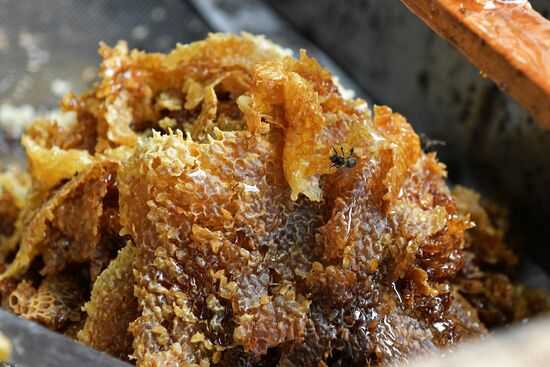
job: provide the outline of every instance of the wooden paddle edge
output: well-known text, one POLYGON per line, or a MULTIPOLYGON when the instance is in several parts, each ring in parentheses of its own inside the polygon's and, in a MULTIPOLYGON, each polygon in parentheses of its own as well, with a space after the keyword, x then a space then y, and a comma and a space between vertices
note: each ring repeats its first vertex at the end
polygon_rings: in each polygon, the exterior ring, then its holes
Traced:
MULTIPOLYGON (((465 15, 444 1, 428 0, 401 0, 409 9, 419 17, 434 31, 449 42, 481 70, 483 74, 493 80, 502 91, 508 93, 530 113, 539 123, 542 128, 550 130, 550 79, 541 76, 541 71, 532 65, 526 64, 509 52, 509 45, 502 44, 503 41, 493 37, 473 27, 465 21, 465 15)), ((524 36, 532 39, 534 33, 548 34, 550 30, 550 22, 533 9, 528 9, 526 16, 531 17, 540 29, 526 29, 530 34, 524 36)), ((532 50, 544 54, 550 52, 550 49, 532 50)))

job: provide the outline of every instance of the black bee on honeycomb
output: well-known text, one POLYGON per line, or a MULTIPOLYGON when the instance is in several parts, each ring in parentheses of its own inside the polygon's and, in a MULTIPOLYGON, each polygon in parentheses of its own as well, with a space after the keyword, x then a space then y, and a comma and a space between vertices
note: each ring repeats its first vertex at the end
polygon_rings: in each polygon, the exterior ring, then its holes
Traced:
POLYGON ((334 152, 334 154, 333 155, 329 157, 330 161, 332 162, 331 167, 335 167, 339 168, 343 167, 352 168, 356 165, 357 162, 356 159, 352 157, 354 153, 354 149, 353 147, 351 148, 348 156, 345 155, 344 148, 340 145, 341 154, 342 155, 338 154, 337 150, 333 147, 332 148, 334 152))

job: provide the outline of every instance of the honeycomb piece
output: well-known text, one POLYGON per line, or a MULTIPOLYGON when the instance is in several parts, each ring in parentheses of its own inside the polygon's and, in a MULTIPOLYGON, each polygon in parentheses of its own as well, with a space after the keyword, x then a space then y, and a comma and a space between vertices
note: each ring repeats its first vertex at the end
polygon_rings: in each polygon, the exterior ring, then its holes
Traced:
POLYGON ((514 304, 514 313, 512 319, 514 322, 523 321, 541 314, 547 314, 550 310, 550 292, 543 290, 526 287, 515 283, 516 297, 514 304))
POLYGON ((315 227, 319 225, 320 218, 315 205, 291 201, 282 170, 280 151, 273 143, 247 132, 218 132, 207 145, 184 140, 182 134, 162 136, 156 135, 140 148, 119 174, 118 185, 120 192, 121 216, 124 227, 136 241, 136 245, 140 251, 137 261, 137 294, 142 314, 133 325, 135 355, 142 365, 151 365, 160 360, 199 365, 202 360, 211 360, 216 352, 221 352, 234 345, 241 345, 245 352, 260 355, 288 340, 298 340, 302 337, 309 301, 295 289, 294 282, 310 268, 315 227), (290 218, 303 218, 305 227, 295 225, 290 218), (178 353, 173 349, 177 346, 167 340, 178 340, 178 353), (286 256, 275 256, 286 248, 286 256), (264 253, 270 261, 264 263, 264 253), (295 264, 294 268, 288 269, 288 264, 295 264))
MULTIPOLYGON (((189 86, 186 97, 187 101, 185 105, 185 109, 193 109, 198 103, 202 102, 201 112, 193 123, 189 132, 193 140, 203 142, 212 131, 214 127, 219 127, 223 129, 225 124, 215 122, 218 115, 218 105, 220 104, 215 89, 218 85, 223 85, 227 80, 230 90, 241 91, 247 89, 248 79, 248 75, 239 70, 227 72, 217 76, 213 81, 209 81, 203 88, 195 82, 189 86), (235 83, 242 85, 234 86, 235 83), (192 91, 199 89, 199 91, 194 92, 192 91)), ((229 116, 240 117, 240 110, 228 111, 230 105, 226 103, 225 109, 229 116)), ((240 130, 242 126, 240 124, 235 127, 231 127, 227 130, 240 130)), ((224 107, 223 103, 220 107, 224 107)))
POLYGON ((388 189, 387 176, 393 169, 390 155, 383 147, 378 156, 374 155, 367 159, 361 159, 354 168, 328 178, 326 184, 327 201, 331 203, 333 215, 319 231, 324 237, 324 255, 327 260, 340 262, 344 269, 374 273, 381 263, 385 262, 384 274, 387 282, 391 283, 406 275, 419 263, 433 277, 453 276, 460 267, 460 252, 464 230, 470 227, 468 219, 457 216, 452 199, 441 177, 442 173, 434 163, 433 157, 425 156, 409 167, 400 189, 401 197, 391 202, 387 200, 388 189), (450 253, 456 256, 449 258, 450 253))
MULTIPOLYGON (((487 333, 486 327, 480 320, 478 310, 466 299, 457 292, 453 292, 453 301, 449 309, 451 316, 453 326, 451 327, 459 329, 453 334, 463 339, 470 336, 481 336, 481 337, 487 333)), ((449 343, 449 341, 439 341, 443 344, 449 343)), ((451 342, 457 342, 455 339, 451 342)))
POLYGON ((299 194, 305 194, 310 200, 319 201, 323 198, 319 183, 320 175, 332 172, 326 158, 331 154, 331 147, 347 142, 348 148, 355 145, 358 153, 374 142, 371 126, 362 122, 370 120, 370 111, 363 100, 347 101, 340 96, 329 72, 321 67, 302 51, 299 61, 289 57, 279 60, 260 64, 256 67, 249 96, 242 96, 238 102, 243 112, 249 131, 263 132, 268 131, 262 125, 262 118, 272 126, 285 128, 285 141, 283 155, 285 176, 292 190, 292 199, 296 200, 299 194))
POLYGON ((117 255, 118 251, 125 246, 127 238, 120 236, 121 225, 119 221, 118 202, 118 192, 112 186, 103 201, 104 209, 101 220, 101 236, 100 240, 92 252, 90 258, 90 278, 93 283, 97 277, 117 255))
MULTIPOLYGON (((40 119, 29 128, 25 138, 25 144, 31 159, 31 169, 36 172, 35 177, 45 185, 45 189, 52 187, 59 179, 68 178, 74 173, 82 171, 95 153, 123 146, 133 146, 142 135, 148 135, 152 127, 161 127, 157 122, 168 116, 177 120, 179 129, 200 117, 205 122, 194 125, 195 135, 204 135, 203 130, 208 129, 212 123, 208 119, 213 115, 211 105, 189 111, 183 109, 183 105, 196 107, 202 102, 205 92, 215 87, 221 92, 234 97, 227 98, 219 104, 231 107, 232 111, 238 111, 234 99, 246 91, 254 65, 261 61, 279 58, 290 53, 263 38, 245 34, 241 37, 222 34, 210 34, 206 40, 179 47, 168 55, 148 54, 136 50, 130 51, 124 41, 111 48, 102 43, 99 54, 103 57, 100 74, 101 83, 79 97, 72 93, 66 94, 61 102, 61 110, 65 113, 62 118, 40 119), (192 83, 199 95, 186 89, 192 83), (68 158, 64 164, 56 164, 57 160, 64 157, 68 158), (48 169, 40 170, 46 164, 48 169), (185 102, 186 96, 190 101, 185 102)), ((212 100, 212 92, 207 92, 208 97, 212 100)))
POLYGON ((49 199, 39 203, 37 207, 26 211, 21 233, 13 234, 20 236, 20 245, 15 257, 6 270, 0 277, 3 279, 23 273, 29 266, 31 262, 36 256, 41 255, 45 265, 42 270, 42 274, 55 274, 64 268, 68 262, 85 262, 89 260, 101 237, 101 220, 103 212, 103 201, 111 186, 115 184, 117 163, 109 162, 104 162, 95 165, 78 175, 54 192, 49 199))
MULTIPOLYGON (((301 299, 297 297, 282 299, 272 296, 277 287, 269 288, 268 283, 275 283, 270 276, 262 278, 262 259, 254 251, 267 229, 256 214, 259 206, 232 200, 235 193, 258 192, 263 194, 266 208, 282 206, 268 194, 280 186, 285 191, 281 160, 272 152, 270 173, 279 171, 279 176, 271 177, 261 169, 270 151, 278 152, 265 138, 244 132, 221 133, 208 144, 199 144, 183 139, 183 135, 156 136, 139 149, 119 175, 123 224, 137 242, 138 247, 147 250, 138 262, 139 300, 143 308, 142 315, 131 327, 137 337, 134 344, 137 359, 147 365, 160 361, 189 361, 197 364, 215 358, 208 347, 217 346, 202 324, 220 325, 219 316, 206 321, 201 310, 212 301, 221 315, 230 314, 236 325, 229 340, 243 347, 245 352, 262 355, 270 348, 284 343, 279 331, 284 330, 296 346, 307 341, 308 308, 304 308, 297 324, 288 324, 290 329, 273 328, 268 325, 275 320, 288 320, 286 308, 301 299), (230 238, 243 227, 245 240, 238 252, 232 247, 230 238), (188 343, 180 346, 184 352, 178 358, 173 344, 166 344, 166 340, 181 340, 187 337, 188 343), (177 317, 185 319, 184 327, 167 329, 163 324, 177 317), (224 258, 237 257, 237 267, 214 256, 210 251, 224 258), (245 151, 238 149, 248 149, 250 160, 240 158, 245 151), (163 247, 149 248, 149 243, 165 243, 163 247), (246 182, 256 182, 263 186, 252 187, 246 182), (265 181, 253 175, 267 174, 265 181), (228 311, 224 300, 232 300, 228 311), (268 308, 280 305, 281 312, 268 308), (175 287, 181 294, 170 295, 175 287), (255 270, 247 266, 246 262, 255 264, 255 270), (220 288, 211 287, 219 279, 220 288), (189 308, 190 299, 196 309, 189 308), (225 203, 219 210, 216 203, 225 203), (189 289, 188 283, 197 285, 189 289), (204 342, 205 347, 195 346, 204 342), (156 342, 150 344, 156 334, 156 342)), ((356 241, 338 251, 325 252, 336 243, 328 233, 346 233, 337 229, 327 230, 331 220, 320 230, 326 239, 324 257, 317 251, 303 270, 292 275, 287 269, 292 265, 284 255, 278 264, 267 264, 292 283, 278 282, 293 296, 304 279, 308 281, 314 304, 323 303, 326 315, 338 312, 353 314, 359 302, 370 317, 361 320, 366 331, 369 324, 377 325, 386 316, 400 312, 398 306, 389 307, 387 301, 365 298, 371 291, 397 303, 396 289, 383 285, 402 278, 411 278, 412 309, 423 301, 426 314, 399 318, 391 329, 382 328, 375 338, 356 341, 355 354, 344 357, 360 360, 367 356, 378 363, 410 353, 428 350, 434 345, 435 333, 450 333, 455 331, 445 329, 432 331, 426 315, 437 310, 442 321, 452 322, 440 300, 442 296, 453 297, 447 292, 439 293, 425 271, 415 267, 421 244, 434 247, 431 253, 459 251, 463 231, 470 223, 456 216, 447 221, 448 214, 457 212, 442 179, 443 172, 431 156, 410 167, 410 176, 402 181, 410 188, 409 197, 388 209, 383 172, 377 174, 377 160, 361 161, 356 168, 360 172, 346 171, 329 186, 327 198, 337 197, 335 201, 345 203, 341 195, 346 192, 355 209, 353 215, 362 225, 348 225, 349 234, 362 230, 367 232, 347 237, 366 239, 387 237, 386 247, 397 246, 385 254, 381 247, 379 261, 373 268, 356 241), (407 323, 423 328, 424 342, 397 345, 390 338, 388 344, 397 349, 376 349, 385 340, 392 337, 393 328, 411 329, 407 323), (317 278, 310 271, 314 259, 327 263, 318 265, 329 273, 317 278), (391 240, 399 233, 419 245, 407 247, 408 242, 391 240), (415 194, 426 191, 431 193, 431 199, 423 203, 415 194), (367 290, 360 287, 366 282, 378 285, 367 290), (415 269, 424 276, 416 282, 413 274, 415 269), (376 275, 377 266, 383 262, 388 264, 376 275), (378 228, 386 232, 379 235, 371 231, 378 228), (430 179, 418 180, 418 175, 428 175, 430 179), (367 194, 366 187, 373 187, 372 195, 367 194), (386 276, 382 282, 373 277, 386 276)), ((338 331, 321 355, 311 356, 318 363, 333 348, 331 343, 343 343, 342 350, 353 333, 351 328, 341 328, 337 318, 331 326, 338 331)), ((277 232, 269 242, 282 238, 281 244, 293 243, 277 232)), ((309 233, 314 234, 322 221, 313 219, 309 233)), ((331 217, 349 218, 335 208, 331 217)), ((274 129, 269 135, 276 142, 280 141, 274 129)), ((311 246, 317 247, 316 238, 311 235, 311 246)), ((286 197, 287 205, 296 205, 286 197)), ((280 193, 276 200, 286 200, 280 193)), ((302 206, 309 201, 297 202, 302 206)), ((311 300, 304 299, 303 306, 311 300)))
POLYGON ((500 265, 505 269, 512 269, 517 265, 518 261, 517 257, 510 248, 507 247, 504 241, 507 227, 507 219, 506 215, 500 220, 501 224, 496 226, 492 223, 497 220, 496 216, 490 217, 486 209, 480 202, 481 197, 478 193, 474 191, 458 185, 453 188, 452 193, 456 200, 458 208, 461 213, 470 213, 472 220, 476 223, 476 227, 466 233, 465 240, 465 248, 475 253, 477 262, 492 266, 500 265))
MULTIPOLYGON (((406 120, 386 107, 376 107, 373 119, 364 102, 344 100, 327 72, 303 53, 300 60, 285 58, 257 64, 252 78, 250 92, 236 99, 246 122, 246 131, 230 132, 215 131, 215 136, 195 142, 179 133, 163 136, 156 134, 137 149, 135 154, 123 167, 118 177, 122 224, 140 251, 136 263, 137 295, 142 315, 130 326, 135 336, 133 352, 140 365, 188 363, 198 365, 217 360, 229 360, 243 352, 259 362, 269 351, 282 346, 285 360, 296 361, 296 354, 309 349, 308 364, 335 361, 385 363, 456 342, 461 336, 481 334, 485 330, 475 322, 465 323, 450 289, 440 282, 457 274, 462 265, 461 253, 464 231, 472 225, 467 216, 460 216, 444 180, 445 170, 432 155, 422 155, 419 140, 406 120), (330 168, 331 147, 340 143, 356 150, 357 165, 350 169, 330 168), (321 328, 312 317, 325 320, 321 328)), ((189 108, 212 97, 191 83, 187 87, 189 108)))
MULTIPOLYGON (((182 89, 191 81, 195 81, 194 89, 186 91, 190 98, 185 103, 187 109, 197 105, 204 98, 205 105, 199 118, 199 123, 193 126, 193 134, 197 136, 210 127, 208 122, 216 111, 207 106, 215 101, 212 92, 207 92, 217 84, 215 80, 226 72, 240 72, 251 73, 253 67, 257 62, 283 56, 285 51, 262 38, 245 35, 241 37, 219 34, 211 34, 206 40, 178 47, 168 55, 148 54, 134 50, 129 52, 126 44, 122 41, 113 49, 102 44, 100 53, 104 60, 100 74, 102 81, 95 91, 95 100, 92 105, 97 121, 99 134, 96 150, 101 151, 108 147, 120 145, 134 145, 137 139, 136 132, 142 131, 149 121, 158 122, 162 117, 160 112, 164 109, 166 98, 161 98, 158 106, 154 102, 156 97, 168 93, 172 94, 172 100, 183 100, 182 89), (199 91, 200 97, 192 91, 199 91)), ((239 84, 227 82, 224 86, 231 90, 239 84)), ((182 103, 178 102, 167 110, 177 111, 182 103)))
POLYGON ((26 154, 29 164, 29 172, 33 179, 35 186, 45 191, 51 188, 63 180, 71 178, 76 174, 84 171, 90 167, 94 161, 93 157, 86 151, 74 149, 64 150, 54 146, 49 149, 40 146, 27 136, 23 136, 22 142, 26 150, 26 154))
POLYGON ((412 315, 399 306, 401 302, 396 291, 390 287, 383 289, 376 286, 362 289, 364 296, 352 298, 346 305, 326 305, 325 299, 312 303, 305 342, 297 346, 284 346, 279 365, 284 366, 302 365, 306 366, 329 365, 343 365, 386 364, 406 360, 412 356, 429 353, 435 354, 440 344, 429 323, 425 321, 426 316, 412 315))
POLYGON ((27 319, 41 323, 50 328, 56 330, 60 330, 67 327, 72 323, 78 323, 82 317, 82 313, 80 309, 83 303, 82 286, 81 280, 77 276, 66 274, 61 274, 47 277, 43 280, 38 288, 33 287, 31 283, 25 280, 21 281, 15 290, 10 294, 8 299, 9 305, 12 311, 27 319))
POLYGON ((550 293, 546 291, 525 287, 519 284, 512 278, 504 274, 476 263, 475 254, 465 250, 464 256, 467 260, 464 267, 455 279, 451 280, 458 293, 468 301, 476 310, 483 325, 490 329, 501 327, 510 323, 523 321, 538 314, 550 311, 550 293))
MULTIPOLYGON (((12 235, 16 228, 16 223, 18 216, 24 205, 30 184, 30 179, 27 174, 27 173, 15 167, 12 167, 4 172, 0 173, 0 243, 4 240, 12 235)), ((0 244, 0 248, 4 246, 0 244)))
POLYGON ((472 190, 457 185, 453 190, 459 212, 470 212, 477 226, 466 233, 464 248, 465 266, 453 281, 459 293, 476 308, 480 319, 487 327, 492 328, 500 327, 509 323, 523 320, 536 314, 550 310, 550 294, 544 291, 527 288, 517 284, 512 277, 518 262, 517 256, 505 243, 508 219, 506 212, 491 216, 489 210, 491 204, 482 202, 479 194, 472 190))
POLYGON ((138 317, 137 301, 134 295, 133 265, 136 254, 136 248, 129 242, 119 253, 118 255, 99 276, 94 283, 91 294, 91 299, 84 305, 83 309, 87 316, 83 329, 78 334, 78 340, 83 343, 122 359, 127 360, 132 351, 133 338, 128 330, 128 325, 138 317))

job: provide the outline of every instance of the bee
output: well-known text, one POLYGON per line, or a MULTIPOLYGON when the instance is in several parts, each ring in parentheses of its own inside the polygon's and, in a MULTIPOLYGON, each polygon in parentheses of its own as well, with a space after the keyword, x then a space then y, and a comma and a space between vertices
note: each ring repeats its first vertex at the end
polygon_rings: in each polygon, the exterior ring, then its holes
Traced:
POLYGON ((344 148, 340 145, 341 156, 333 146, 332 148, 335 153, 329 157, 331 164, 331 168, 334 167, 340 168, 343 167, 352 168, 356 165, 357 161, 356 159, 352 157, 354 153, 354 147, 351 148, 348 156, 345 155, 344 148))

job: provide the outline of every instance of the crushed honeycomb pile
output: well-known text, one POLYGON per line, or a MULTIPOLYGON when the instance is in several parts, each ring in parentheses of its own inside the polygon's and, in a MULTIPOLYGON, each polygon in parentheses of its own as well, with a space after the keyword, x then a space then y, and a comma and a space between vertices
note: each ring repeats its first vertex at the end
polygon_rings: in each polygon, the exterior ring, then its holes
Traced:
POLYGON ((101 80, 83 95, 67 94, 61 102, 64 121, 40 119, 30 126, 22 140, 29 164, 29 171, 0 175, 0 244, 2 305, 21 315, 77 338, 84 343, 141 366, 311 366, 376 365, 405 361, 421 353, 436 353, 467 338, 485 336, 489 329, 548 310, 548 295, 516 285, 510 278, 518 258, 505 246, 505 215, 491 215, 476 193, 457 186, 452 193, 445 182, 446 170, 433 153, 424 153, 418 136, 404 117, 380 105, 371 110, 363 100, 349 98, 326 70, 302 50, 298 58, 261 37, 212 34, 206 40, 179 46, 168 55, 130 51, 122 41, 113 48, 101 45, 101 80), (356 164, 331 166, 330 156, 336 152, 350 153, 356 164))

